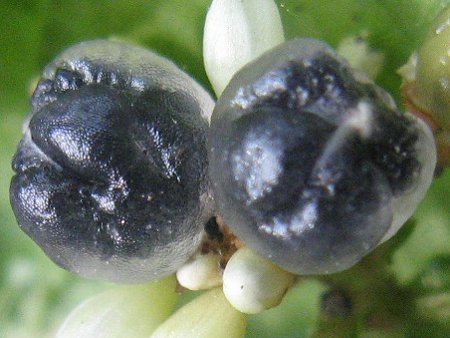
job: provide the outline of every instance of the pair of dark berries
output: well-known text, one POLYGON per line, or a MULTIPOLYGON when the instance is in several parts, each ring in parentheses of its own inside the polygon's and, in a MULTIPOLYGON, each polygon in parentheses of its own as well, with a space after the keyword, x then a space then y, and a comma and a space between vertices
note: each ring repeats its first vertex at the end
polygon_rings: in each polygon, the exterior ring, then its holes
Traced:
POLYGON ((173 273, 198 250, 204 235, 204 226, 212 216, 221 215, 232 231, 252 249, 294 274, 332 273, 352 266, 381 242, 392 236, 411 215, 430 184, 436 160, 433 136, 425 123, 410 114, 399 112, 388 94, 354 70, 324 43, 309 39, 296 39, 280 45, 246 66, 235 75, 215 105, 209 95, 193 80, 169 61, 143 48, 122 43, 98 40, 81 43, 66 50, 46 67, 32 98, 32 111, 13 162, 15 172, 10 189, 11 201, 19 226, 59 265, 80 275, 122 282, 141 282, 173 273))

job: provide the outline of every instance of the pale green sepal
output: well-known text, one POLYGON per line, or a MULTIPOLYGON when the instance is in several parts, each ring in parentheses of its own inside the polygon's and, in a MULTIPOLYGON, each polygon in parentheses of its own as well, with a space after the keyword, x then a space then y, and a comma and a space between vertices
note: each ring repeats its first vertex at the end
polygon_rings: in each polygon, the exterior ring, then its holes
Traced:
POLYGON ((233 308, 226 299, 220 287, 205 293, 181 308, 174 314, 155 331, 151 338, 216 338, 239 338, 245 336, 247 321, 247 316, 233 308))
POLYGON ((131 337, 135 338, 148 337, 172 312, 178 297, 175 291, 176 283, 174 276, 165 279, 137 285, 129 285, 116 287, 94 296, 75 308, 62 325, 55 336, 57 338, 116 338, 131 337))

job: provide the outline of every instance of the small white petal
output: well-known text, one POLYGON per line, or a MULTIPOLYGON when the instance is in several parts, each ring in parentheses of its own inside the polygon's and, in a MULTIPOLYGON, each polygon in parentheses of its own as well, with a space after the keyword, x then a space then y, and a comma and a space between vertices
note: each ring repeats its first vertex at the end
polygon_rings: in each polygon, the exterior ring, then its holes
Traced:
POLYGON ((416 80, 416 72, 418 57, 417 52, 414 52, 409 58, 407 63, 400 67, 397 71, 397 72, 402 78, 407 84, 416 80))
POLYGON ((207 14, 204 32, 203 49, 205 69, 217 95, 220 95, 232 77, 242 66, 258 57, 266 51, 283 42, 284 36, 280 15, 274 0, 214 0, 207 14))
POLYGON ((220 262, 220 255, 214 254, 208 254, 204 255, 199 255, 189 261, 177 271, 176 275, 180 285, 191 290, 198 290, 207 289, 218 286, 222 284, 222 271, 219 264, 220 262))
POLYGON ((246 328, 247 316, 233 308, 226 299, 221 289, 217 288, 207 292, 200 296, 181 308, 174 314, 155 331, 151 338, 237 338, 244 337, 246 328))
POLYGON ((424 41, 417 51, 416 86, 417 90, 415 99, 431 112, 434 120, 436 121, 440 128, 446 131, 450 131, 450 5, 447 5, 437 17, 433 21, 424 41))
POLYGON ((337 48, 337 52, 346 59, 353 68, 363 72, 372 79, 375 79, 381 70, 384 62, 384 54, 371 48, 368 44, 367 39, 367 33, 364 32, 357 36, 351 36, 344 39, 340 42, 337 48))
POLYGON ((128 285, 110 289, 89 299, 74 309, 64 322, 56 334, 55 338, 97 338, 148 337, 172 312, 178 297, 175 291, 176 283, 174 276, 165 279, 139 285, 128 285))
POLYGON ((237 309, 242 312, 251 314, 260 312, 264 310, 275 306, 279 304, 288 288, 291 286, 294 280, 294 275, 288 272, 266 259, 260 256, 248 248, 245 247, 238 250, 230 259, 225 269, 223 279, 223 287, 224 293, 230 303, 237 309))

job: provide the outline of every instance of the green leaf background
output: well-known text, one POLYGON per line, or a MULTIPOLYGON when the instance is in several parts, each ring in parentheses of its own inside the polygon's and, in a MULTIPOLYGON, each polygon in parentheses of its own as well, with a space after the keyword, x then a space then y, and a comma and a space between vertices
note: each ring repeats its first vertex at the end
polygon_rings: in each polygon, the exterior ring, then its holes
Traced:
MULTIPOLYGON (((73 307, 88 296, 110 286, 106 283, 81 279, 55 266, 41 252, 18 228, 10 207, 8 193, 11 175, 10 162, 21 134, 21 124, 29 109, 28 102, 29 93, 41 70, 59 51, 73 43, 87 39, 116 37, 137 42, 171 58, 212 92, 203 68, 201 38, 209 0, 85 1, 33 1, 1 0, 0 7, 0 337, 10 338, 51 336, 57 326, 73 307)), ((336 336, 364 336, 368 337, 389 336, 450 336, 450 282, 450 202, 450 170, 437 179, 415 215, 415 222, 353 269, 328 279, 310 278, 303 280, 289 292, 282 304, 277 308, 250 318, 248 337, 289 337, 332 336, 326 325, 334 324, 336 336), (388 324, 376 325, 368 324, 364 316, 353 315, 348 321, 354 324, 347 332, 344 323, 326 318, 320 310, 321 296, 334 283, 356 291, 359 284, 371 290, 375 298, 383 298, 374 288, 385 285, 380 280, 395 284, 405 292, 405 298, 398 298, 404 304, 414 303, 412 307, 404 306, 403 310, 387 309, 387 313, 395 313, 406 322, 411 318, 411 323, 401 326, 388 324), (384 257, 381 264, 376 257, 384 257), (413 321, 415 315, 422 319, 413 321)), ((394 71, 404 63, 420 42, 430 21, 450 0, 287 0, 278 2, 288 38, 302 36, 321 38, 335 47, 345 37, 367 32, 370 46, 384 53, 385 61, 377 82, 391 92, 398 101, 400 78, 394 71)), ((187 299, 193 296, 188 293, 181 298, 187 299)))

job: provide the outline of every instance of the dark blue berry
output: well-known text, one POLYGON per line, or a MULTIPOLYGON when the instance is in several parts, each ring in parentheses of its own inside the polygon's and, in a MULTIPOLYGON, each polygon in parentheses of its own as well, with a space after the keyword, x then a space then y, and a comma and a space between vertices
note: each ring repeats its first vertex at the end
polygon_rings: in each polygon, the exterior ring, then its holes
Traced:
POLYGON ((326 44, 312 39, 297 39, 282 44, 246 66, 235 75, 217 103, 212 116, 210 135, 210 174, 218 207, 227 224, 249 246, 291 272, 299 274, 331 273, 350 267, 377 246, 390 230, 409 217, 430 183, 435 162, 435 151, 433 139, 427 127, 410 115, 398 112, 388 94, 355 71, 326 44))
POLYGON ((211 216, 211 202, 207 177, 206 131, 208 127, 208 119, 213 103, 209 96, 187 75, 170 62, 142 48, 126 44, 106 41, 90 41, 69 48, 46 68, 32 99, 32 115, 13 161, 13 167, 16 173, 12 180, 10 192, 12 205, 20 227, 59 265, 82 275, 122 282, 140 282, 173 273, 198 248, 203 232, 203 226, 211 216))

